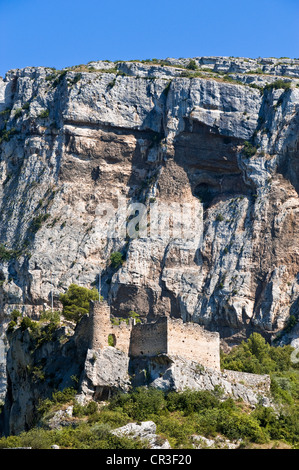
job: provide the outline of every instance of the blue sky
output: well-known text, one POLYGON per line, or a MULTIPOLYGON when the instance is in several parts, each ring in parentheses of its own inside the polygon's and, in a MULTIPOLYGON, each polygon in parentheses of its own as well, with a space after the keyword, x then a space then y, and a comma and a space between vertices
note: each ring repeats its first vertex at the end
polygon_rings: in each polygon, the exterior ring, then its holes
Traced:
POLYGON ((299 0, 249 0, 245 2, 238 0, 151 0, 147 2, 142 0, 83 0, 53 0, 49 1, 35 0, 0 0, 0 76, 4 76, 7 70, 32 65, 40 65, 61 68, 101 59, 118 60, 215 55, 255 57, 299 57, 299 0))

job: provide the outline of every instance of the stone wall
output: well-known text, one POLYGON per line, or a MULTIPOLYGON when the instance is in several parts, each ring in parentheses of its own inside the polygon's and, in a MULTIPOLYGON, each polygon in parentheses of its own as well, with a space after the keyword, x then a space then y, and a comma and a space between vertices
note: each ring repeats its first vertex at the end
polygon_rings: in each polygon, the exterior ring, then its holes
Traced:
POLYGON ((95 350, 107 348, 109 344, 108 341, 109 335, 112 335, 113 346, 132 357, 148 356, 152 357, 163 353, 173 355, 180 356, 186 359, 195 361, 205 366, 216 370, 220 370, 220 341, 219 334, 206 331, 200 325, 193 323, 185 323, 180 319, 172 319, 168 317, 161 317, 156 322, 144 324, 134 324, 131 318, 128 324, 123 322, 119 325, 112 325, 110 317, 110 306, 105 302, 91 302, 90 315, 90 328, 89 332, 90 340, 90 348, 95 350))
POLYGON ((167 317, 162 317, 154 323, 142 324, 138 324, 134 326, 132 334, 130 351, 130 355, 134 357, 143 356, 155 356, 159 354, 167 352, 167 317))
POLYGON ((263 392, 269 393, 270 391, 271 380, 269 375, 262 375, 250 373, 246 373, 232 370, 228 370, 224 369, 223 372, 223 376, 227 379, 232 383, 242 384, 247 387, 263 392))
POLYGON ((220 370, 220 338, 218 333, 215 333, 204 330, 200 325, 193 323, 185 323, 180 319, 168 319, 167 340, 168 345, 167 350, 167 354, 172 355, 177 355, 196 362, 216 370, 220 370))

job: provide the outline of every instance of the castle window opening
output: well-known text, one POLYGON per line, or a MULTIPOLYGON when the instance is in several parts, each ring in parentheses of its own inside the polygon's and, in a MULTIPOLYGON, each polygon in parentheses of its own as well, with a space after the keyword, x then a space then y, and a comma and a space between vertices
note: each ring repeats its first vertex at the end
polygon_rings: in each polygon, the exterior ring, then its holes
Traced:
POLYGON ((114 347, 116 346, 116 338, 114 334, 109 334, 108 337, 108 345, 114 347))

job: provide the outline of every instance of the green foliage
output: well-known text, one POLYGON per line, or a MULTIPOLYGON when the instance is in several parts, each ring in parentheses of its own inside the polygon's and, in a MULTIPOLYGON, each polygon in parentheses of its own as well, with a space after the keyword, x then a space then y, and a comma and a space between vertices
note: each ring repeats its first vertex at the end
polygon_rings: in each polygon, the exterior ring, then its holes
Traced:
MULTIPOLYGON (((270 407, 257 406, 253 411, 229 398, 224 400, 218 396, 218 392, 186 390, 180 393, 174 392, 166 392, 152 388, 140 387, 128 393, 119 393, 110 400, 109 404, 103 407, 92 401, 83 407, 75 401, 76 390, 70 388, 53 393, 51 399, 47 399, 40 403, 39 411, 42 415, 51 417, 53 413, 65 404, 73 404, 73 426, 66 426, 58 430, 46 430, 40 427, 18 436, 12 436, 0 439, 0 448, 9 447, 28 446, 35 448, 47 448, 54 444, 58 445, 63 448, 82 448, 89 449, 93 448, 122 449, 147 448, 148 444, 137 439, 123 438, 116 438, 109 431, 133 421, 140 421, 153 420, 157 426, 157 432, 161 437, 161 441, 167 438, 173 448, 192 448, 192 435, 197 434, 213 438, 220 434, 230 440, 237 440, 241 439, 245 442, 263 444, 273 440, 281 440, 298 448, 299 443, 299 429, 298 410, 294 405, 276 410, 270 407)), ((255 342, 252 346, 256 353, 263 356, 264 352, 263 343, 255 342)))
POLYGON ((57 75, 56 73, 52 73, 52 74, 47 75, 45 78, 46 81, 50 81, 54 80, 57 76, 57 75))
POLYGON ((14 309, 10 314, 10 318, 17 323, 19 318, 22 316, 20 311, 16 309, 14 309))
POLYGON ((8 142, 12 137, 12 136, 16 134, 17 132, 15 128, 11 128, 10 130, 7 130, 6 127, 0 131, 0 145, 3 142, 8 142))
POLYGON ((206 409, 212 408, 218 405, 218 400, 216 396, 208 391, 195 391, 187 390, 181 393, 177 393, 172 391, 167 395, 167 409, 170 411, 180 411, 187 415, 194 413, 199 412, 206 409))
POLYGON ((0 244, 0 261, 8 261, 12 259, 13 255, 13 254, 12 250, 7 249, 3 244, 0 244))
POLYGON ((11 312, 10 316, 11 320, 8 325, 7 332, 7 333, 11 333, 15 328, 16 326, 17 328, 19 318, 21 318, 21 314, 19 310, 15 309, 11 312))
POLYGON ((68 387, 61 391, 56 391, 52 393, 51 398, 47 398, 39 402, 37 409, 39 415, 42 416, 46 414, 51 410, 56 410, 60 405, 71 402, 75 399, 76 391, 73 387, 68 387))
POLYGON ((83 315, 87 314, 89 311, 89 306, 90 300, 98 300, 99 296, 98 292, 96 288, 90 289, 76 285, 77 284, 71 284, 68 289, 66 293, 60 295, 60 300, 63 305, 63 313, 64 317, 70 320, 77 322, 81 319, 83 315))
POLYGON ((223 215, 219 213, 218 215, 217 213, 216 220, 216 221, 220 222, 224 220, 224 219, 223 215))
POLYGON ((0 117, 3 116, 7 116, 5 115, 10 114, 11 110, 11 108, 7 108, 3 110, 0 112, 0 117))
POLYGON ((0 244, 0 262, 3 261, 9 261, 13 259, 15 259, 22 255, 22 249, 8 249, 2 244, 0 244))
POLYGON ((284 334, 285 333, 289 333, 295 326, 298 322, 298 321, 295 315, 290 315, 290 316, 287 320, 283 329, 284 334))
POLYGON ((165 97, 167 97, 170 89, 171 83, 171 81, 169 81, 166 86, 164 90, 163 91, 163 95, 164 93, 165 97))
MULTIPOLYGON (((230 398, 224 400, 218 397, 218 392, 186 390, 180 393, 174 392, 164 392, 154 389, 141 387, 128 394, 120 394, 111 399, 109 406, 109 410, 125 415, 134 420, 153 420, 157 425, 157 432, 166 437, 174 448, 185 447, 191 448, 191 434, 198 434, 211 437, 221 434, 230 439, 243 439, 257 443, 265 443, 272 437, 271 433, 278 424, 274 411, 270 407, 268 420, 262 420, 262 413, 248 414, 230 398), (271 422, 271 432, 269 432, 269 422, 271 422)), ((295 440, 293 431, 290 435, 290 441, 295 440)))
POLYGON ((73 79, 72 81, 72 85, 74 85, 80 81, 82 77, 82 73, 77 73, 73 79))
POLYGON ((14 117, 17 119, 18 118, 22 116, 22 110, 21 108, 17 108, 15 111, 14 117))
POLYGON ((111 90, 115 85, 116 83, 116 76, 112 81, 108 83, 107 87, 107 91, 111 90))
POLYGON ((108 344, 110 347, 114 347, 115 346, 114 342, 114 338, 112 334, 109 334, 108 337, 108 344))
POLYGON ((28 317, 27 316, 23 318, 20 325, 21 330, 24 331, 29 328, 33 331, 35 331, 37 328, 37 322, 36 322, 32 320, 28 317))
POLYGON ((289 346, 279 347, 270 346, 261 335, 257 333, 253 333, 249 338, 247 342, 243 341, 240 345, 236 347, 228 354, 221 354, 221 368, 236 370, 240 371, 259 374, 268 374, 272 372, 288 370, 291 366, 290 355, 293 349, 289 346))
MULTIPOLYGON (((35 321, 30 318, 26 316, 22 318, 20 325, 21 331, 29 330, 31 343, 30 342, 30 347, 33 352, 40 347, 40 346, 53 340, 53 336, 60 324, 60 316, 58 312, 42 314, 39 321, 35 321)), ((15 322, 17 327, 17 319, 15 322)))
POLYGON ((128 394, 119 394, 112 398, 108 409, 113 410, 121 408, 124 413, 135 420, 141 421, 147 419, 148 416, 153 413, 159 413, 165 406, 165 402, 164 395, 163 391, 152 388, 147 389, 143 387, 135 388, 132 393, 128 394))
POLYGON ((30 103, 29 102, 25 102, 22 106, 22 109, 25 110, 29 110, 30 106, 30 103))
POLYGON ((60 321, 60 312, 58 311, 47 310, 47 311, 42 312, 40 316, 40 321, 47 321, 54 322, 58 324, 60 321))
POLYGON ((31 232, 36 233, 42 226, 42 224, 51 216, 48 214, 41 214, 37 216, 32 220, 30 227, 31 232))
POLYGON ((12 319, 9 323, 6 331, 8 332, 6 333, 11 333, 17 325, 17 323, 13 320, 12 319))
POLYGON ((140 316, 139 314, 132 310, 130 311, 129 312, 129 318, 131 318, 135 319, 135 323, 141 323, 140 316))
POLYGON ((44 110, 40 113, 39 118, 45 119, 49 117, 49 111, 50 110, 46 109, 44 110))
POLYGON ((191 59, 186 67, 189 70, 197 70, 198 68, 198 67, 194 59, 191 59))
POLYGON ((250 143, 251 142, 245 141, 244 143, 243 152, 242 150, 244 156, 249 157, 251 157, 255 155, 257 151, 257 148, 250 143))
POLYGON ((110 256, 110 261, 113 268, 117 268, 121 266, 123 264, 124 260, 123 255, 119 252, 112 252, 110 256))
POLYGON ((181 72, 180 77, 185 78, 206 78, 206 76, 200 71, 195 71, 195 72, 191 70, 184 70, 186 71, 182 71, 182 74, 181 72))
POLYGON ((278 79, 273 82, 273 83, 268 84, 263 88, 266 90, 279 89, 283 89, 287 90, 291 88, 291 82, 286 82, 282 79, 278 79))
POLYGON ((36 428, 27 432, 23 432, 17 436, 11 436, 4 438, 0 439, 0 449, 20 447, 30 447, 34 449, 50 449, 53 443, 53 433, 44 429, 36 428))
POLYGON ((53 82, 52 87, 54 88, 58 86, 63 80, 67 73, 67 70, 63 70, 65 71, 58 71, 55 79, 53 82))

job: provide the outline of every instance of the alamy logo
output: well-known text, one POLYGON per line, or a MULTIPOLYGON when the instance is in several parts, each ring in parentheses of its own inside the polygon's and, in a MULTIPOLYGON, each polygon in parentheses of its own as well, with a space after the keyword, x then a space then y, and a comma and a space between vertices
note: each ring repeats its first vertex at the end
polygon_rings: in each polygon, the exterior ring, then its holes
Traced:
POLYGON ((101 232, 103 237, 122 239, 146 238, 167 240, 171 239, 188 240, 197 239, 203 234, 203 211, 200 204, 180 203, 175 202, 163 203, 154 202, 147 204, 133 202, 127 205, 126 199, 118 198, 117 208, 111 203, 102 203, 98 205, 95 212, 98 218, 101 222, 101 232))

